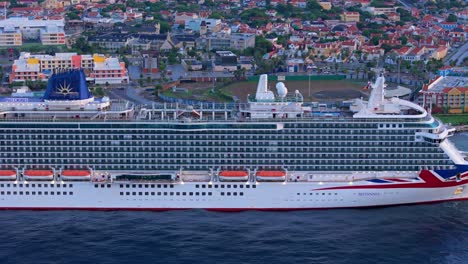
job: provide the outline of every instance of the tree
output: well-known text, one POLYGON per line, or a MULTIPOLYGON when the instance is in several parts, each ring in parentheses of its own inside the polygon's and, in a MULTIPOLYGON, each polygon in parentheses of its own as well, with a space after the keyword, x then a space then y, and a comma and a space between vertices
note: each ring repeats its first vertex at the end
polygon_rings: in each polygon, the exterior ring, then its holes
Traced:
POLYGON ((160 25, 160 33, 163 34, 169 32, 171 29, 171 27, 168 22, 164 21, 158 21, 158 22, 160 25))
POLYGON ((380 37, 378 36, 373 36, 370 40, 371 43, 373 43, 373 45, 378 45, 380 40, 380 37))
POLYGON ((164 62, 160 62, 159 66, 159 70, 161 71, 165 71, 166 69, 166 64, 164 62))
POLYGON ((398 39, 400 40, 402 45, 406 45, 408 40, 406 36, 402 36, 398 39))
POLYGON ((449 16, 448 16, 446 21, 449 22, 457 22, 458 20, 457 16, 456 16, 453 14, 449 14, 449 16))
POLYGON ((238 80, 245 79, 245 77, 246 69, 244 68, 239 68, 234 71, 234 75, 237 81, 238 80))
POLYGON ((255 48, 261 50, 263 54, 269 52, 271 52, 273 49, 273 44, 269 41, 264 38, 265 37, 260 36, 256 36, 255 39, 255 48))
POLYGON ((218 11, 214 11, 209 17, 211 19, 223 19, 223 15, 219 12, 218 11))
POLYGON ((78 50, 84 53, 93 53, 93 49, 89 44, 85 38, 81 36, 81 37, 78 38, 72 46, 73 48, 78 50))
POLYGON ((66 15, 69 20, 78 20, 82 18, 76 13, 74 12, 68 12, 66 15))

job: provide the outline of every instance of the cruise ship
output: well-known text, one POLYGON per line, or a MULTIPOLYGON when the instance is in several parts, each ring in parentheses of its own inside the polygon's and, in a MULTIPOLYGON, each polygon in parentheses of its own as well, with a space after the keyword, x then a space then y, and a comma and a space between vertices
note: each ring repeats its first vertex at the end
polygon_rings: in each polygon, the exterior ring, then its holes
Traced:
POLYGON ((255 95, 249 95, 246 103, 225 104, 203 103, 192 105, 157 103, 150 105, 138 105, 125 101, 115 101, 105 97, 95 99, 87 87, 83 70, 70 70, 52 75, 43 97, 20 95, 0 98, 0 209, 55 210, 144 210, 201 209, 225 211, 256 210, 287 210, 372 207, 468 200, 468 164, 448 138, 455 132, 435 119, 423 108, 411 102, 397 98, 385 99, 385 79, 380 75, 372 85, 369 100, 361 98, 334 105, 307 103, 299 91, 289 92, 284 83, 280 82, 270 89, 267 75, 261 75, 255 95))

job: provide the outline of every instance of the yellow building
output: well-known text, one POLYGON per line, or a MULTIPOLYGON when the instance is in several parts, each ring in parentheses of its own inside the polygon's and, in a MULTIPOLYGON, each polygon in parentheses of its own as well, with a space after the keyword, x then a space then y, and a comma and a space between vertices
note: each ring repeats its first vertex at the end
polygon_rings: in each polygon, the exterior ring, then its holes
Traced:
POLYGON ((22 44, 22 34, 18 32, 4 32, 0 33, 0 46, 7 46, 5 47, 12 46, 21 46, 22 44))
POLYGON ((340 15, 342 21, 347 22, 359 22, 360 18, 360 14, 357 12, 342 12, 344 13, 340 15))
POLYGON ((327 2, 326 1, 322 2, 318 2, 321 7, 326 10, 331 10, 332 5, 331 2, 327 2))
POLYGON ((418 99, 418 104, 426 108, 432 107, 433 113, 446 112, 455 114, 460 113, 468 113, 468 86, 466 85, 468 82, 468 77, 456 76, 438 76, 422 87, 424 88, 419 92, 418 99))
POLYGON ((458 87, 454 88, 451 88, 447 93, 447 104, 449 113, 464 113, 468 112, 468 87, 458 87))

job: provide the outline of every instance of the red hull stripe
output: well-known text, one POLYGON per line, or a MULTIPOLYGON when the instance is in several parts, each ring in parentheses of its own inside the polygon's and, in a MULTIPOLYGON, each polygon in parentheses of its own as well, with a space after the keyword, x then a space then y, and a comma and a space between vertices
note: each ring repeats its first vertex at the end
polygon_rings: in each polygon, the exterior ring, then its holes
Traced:
MULTIPOLYGON (((386 207, 412 205, 431 204, 436 203, 458 201, 468 201, 468 197, 461 198, 456 198, 440 200, 429 201, 409 203, 380 205, 362 206, 338 207, 325 207, 321 208, 317 207, 299 208, 202 208, 200 209, 210 211, 229 212, 252 211, 287 211, 310 210, 346 209, 373 208, 386 207)), ((83 207, 0 207, 0 210, 21 210, 44 211, 74 210, 95 211, 161 211, 184 210, 196 210, 199 208, 105 208, 83 207)))
POLYGON ((381 184, 346 186, 333 187, 316 189, 314 190, 328 190, 351 189, 388 189, 409 188, 439 188, 459 186, 461 185, 468 184, 468 178, 458 182, 454 181, 442 181, 437 177, 427 170, 423 170, 420 174, 420 178, 425 182, 413 183, 407 183, 381 184))

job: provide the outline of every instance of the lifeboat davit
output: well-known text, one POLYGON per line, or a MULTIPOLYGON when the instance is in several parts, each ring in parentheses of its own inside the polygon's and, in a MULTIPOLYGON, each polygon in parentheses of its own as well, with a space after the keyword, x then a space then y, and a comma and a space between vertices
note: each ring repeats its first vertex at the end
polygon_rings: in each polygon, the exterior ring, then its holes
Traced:
POLYGON ((16 180, 17 172, 13 170, 0 170, 0 180, 16 180))
POLYGON ((244 181, 248 180, 248 177, 249 175, 247 171, 221 171, 219 174, 219 176, 220 180, 225 181, 244 181))
POLYGON ((286 173, 283 171, 259 171, 256 173, 256 177, 258 181, 284 181, 286 178, 286 173))
POLYGON ((23 175, 26 180, 53 180, 54 176, 54 174, 52 170, 26 170, 23 175))
POLYGON ((63 170, 61 173, 61 178, 64 180, 76 181, 85 180, 89 180, 91 179, 91 175, 90 171, 86 170, 63 170))

